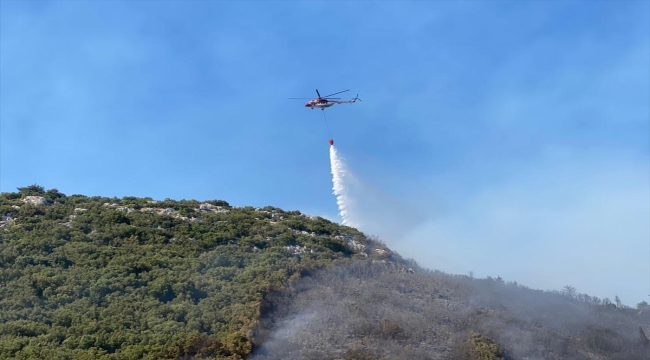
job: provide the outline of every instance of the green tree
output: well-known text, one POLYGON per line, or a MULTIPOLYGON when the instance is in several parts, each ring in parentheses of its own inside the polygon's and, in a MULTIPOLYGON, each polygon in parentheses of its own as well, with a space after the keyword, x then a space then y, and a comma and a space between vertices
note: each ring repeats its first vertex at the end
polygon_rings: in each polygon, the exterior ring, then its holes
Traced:
POLYGON ((17 188, 20 194, 24 196, 41 196, 45 194, 45 190, 43 187, 36 184, 34 184, 29 186, 23 187, 19 187, 17 188))

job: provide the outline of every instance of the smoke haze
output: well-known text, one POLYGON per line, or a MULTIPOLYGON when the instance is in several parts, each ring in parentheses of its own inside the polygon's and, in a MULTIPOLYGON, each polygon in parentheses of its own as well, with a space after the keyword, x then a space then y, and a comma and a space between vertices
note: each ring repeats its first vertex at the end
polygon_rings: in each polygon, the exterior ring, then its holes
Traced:
POLYGON ((356 174, 345 178, 345 201, 355 205, 346 207, 346 215, 361 231, 378 237, 403 256, 412 257, 423 266, 458 274, 467 274, 472 270, 477 277, 498 276, 536 288, 548 290, 559 289, 568 284, 575 286, 581 292, 601 297, 620 296, 624 303, 631 306, 648 298, 648 240, 650 236, 650 181, 646 160, 629 153, 578 152, 557 149, 548 152, 532 162, 503 172, 499 177, 487 178, 484 184, 470 192, 460 190, 468 177, 486 174, 480 167, 468 168, 420 183, 419 192, 401 197, 391 196, 389 192, 375 187, 356 174))
POLYGON ((400 271, 402 265, 377 263, 357 260, 332 266, 306 275, 276 299, 277 307, 262 319, 256 333, 259 346, 250 358, 255 360, 348 358, 353 359, 385 358, 390 359, 471 359, 462 354, 462 344, 471 331, 479 331, 497 342, 511 359, 570 359, 603 358, 621 360, 646 359, 650 349, 639 347, 639 327, 644 318, 634 309, 621 309, 596 303, 593 299, 534 290, 498 279, 477 279, 421 269, 413 264, 415 273, 400 271))

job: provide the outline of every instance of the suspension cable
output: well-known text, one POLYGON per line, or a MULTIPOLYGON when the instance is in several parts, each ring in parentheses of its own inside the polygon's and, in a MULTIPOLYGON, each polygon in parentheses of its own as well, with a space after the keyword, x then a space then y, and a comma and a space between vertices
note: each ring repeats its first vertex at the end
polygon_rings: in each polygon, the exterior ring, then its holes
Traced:
POLYGON ((332 134, 329 128, 329 127, 325 113, 325 112, 326 111, 322 110, 321 111, 323 115, 327 130, 330 137, 331 138, 333 138, 332 134))

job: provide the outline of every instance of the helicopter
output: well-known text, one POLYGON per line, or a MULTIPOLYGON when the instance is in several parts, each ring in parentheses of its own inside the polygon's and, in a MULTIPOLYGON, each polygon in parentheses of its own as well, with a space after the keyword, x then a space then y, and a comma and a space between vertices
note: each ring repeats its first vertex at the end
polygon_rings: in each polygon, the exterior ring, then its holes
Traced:
MULTIPOLYGON (((322 97, 316 88, 316 92, 318 96, 316 99, 312 99, 303 105, 312 109, 316 108, 320 108, 322 110, 335 104, 349 103, 353 103, 357 101, 362 101, 358 97, 358 95, 354 98, 350 100, 340 100, 340 98, 331 98, 331 96, 339 94, 344 92, 349 91, 349 89, 338 92, 322 97)), ((288 98, 291 99, 310 99, 308 98, 288 98)))

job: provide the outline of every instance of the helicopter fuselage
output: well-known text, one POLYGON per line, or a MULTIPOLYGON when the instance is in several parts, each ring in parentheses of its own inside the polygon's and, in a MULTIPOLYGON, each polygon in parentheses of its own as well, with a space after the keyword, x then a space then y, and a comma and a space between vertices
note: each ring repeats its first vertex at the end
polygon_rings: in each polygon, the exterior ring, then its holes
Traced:
MULTIPOLYGON (((304 106, 313 109, 318 108, 323 110, 336 104, 350 103, 354 103, 358 100, 361 101, 358 96, 350 100, 340 100, 340 98, 331 98, 330 96, 338 94, 344 92, 349 91, 349 89, 332 94, 328 95, 329 96, 322 97, 317 89, 316 90, 318 97, 307 102, 304 106)), ((301 98, 289 98, 292 99, 303 99, 301 98)))
POLYGON ((322 109, 333 106, 335 102, 324 100, 318 101, 320 100, 314 100, 307 102, 304 107, 309 107, 313 109, 318 108, 322 109))

